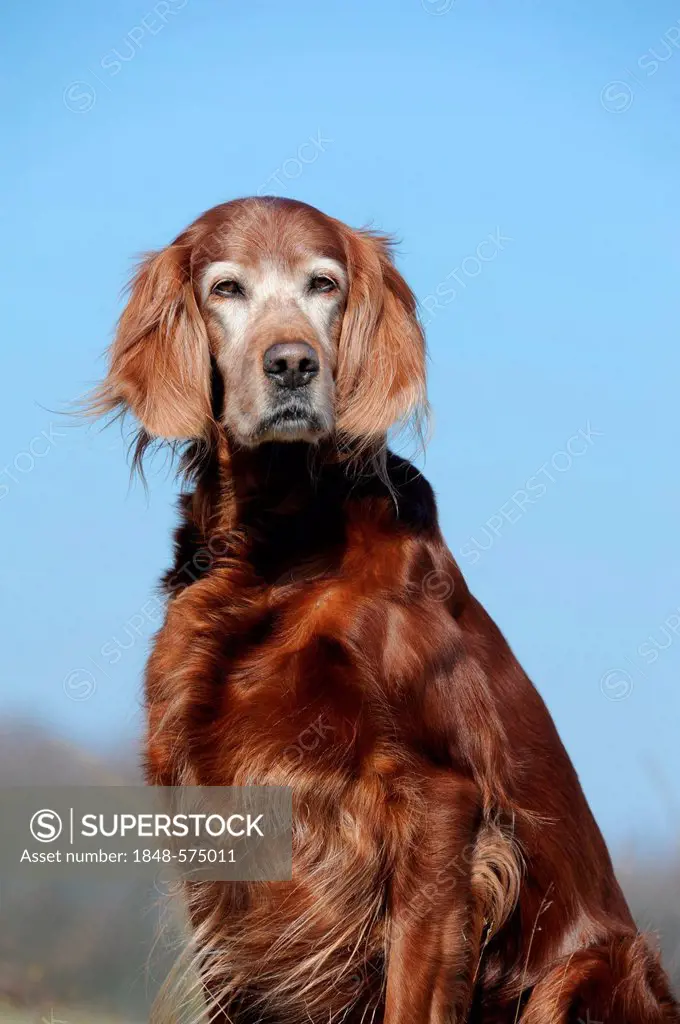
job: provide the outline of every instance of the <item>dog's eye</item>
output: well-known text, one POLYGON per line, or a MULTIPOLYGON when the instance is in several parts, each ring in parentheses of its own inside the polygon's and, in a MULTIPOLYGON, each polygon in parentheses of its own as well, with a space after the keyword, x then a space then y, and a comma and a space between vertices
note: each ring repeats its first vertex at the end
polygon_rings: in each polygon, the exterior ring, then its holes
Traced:
POLYGON ((315 275, 310 280, 309 286, 310 290, 314 292, 328 293, 337 289, 337 284, 333 279, 326 275, 315 275))
POLYGON ((228 296, 243 295, 243 290, 239 284, 239 283, 233 280, 228 279, 216 282, 211 289, 211 293, 221 296, 228 296))

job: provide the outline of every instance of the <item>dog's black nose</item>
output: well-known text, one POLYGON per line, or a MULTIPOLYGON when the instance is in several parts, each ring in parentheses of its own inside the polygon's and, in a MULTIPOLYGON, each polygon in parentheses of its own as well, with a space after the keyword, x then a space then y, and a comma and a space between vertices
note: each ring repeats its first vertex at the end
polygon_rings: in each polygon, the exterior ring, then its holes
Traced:
POLYGON ((290 342, 276 343, 267 349, 263 358, 263 370, 277 385, 291 390, 303 387, 309 383, 319 372, 319 360, 313 348, 308 343, 296 341, 290 342))

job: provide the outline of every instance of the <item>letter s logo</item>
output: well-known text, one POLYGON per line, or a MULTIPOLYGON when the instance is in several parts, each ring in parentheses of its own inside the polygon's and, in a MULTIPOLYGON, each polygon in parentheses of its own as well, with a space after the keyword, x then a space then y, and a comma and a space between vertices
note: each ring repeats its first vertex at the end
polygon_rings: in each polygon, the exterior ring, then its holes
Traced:
POLYGON ((30 829, 31 833, 36 840, 40 842, 53 842, 60 836, 63 826, 60 816, 54 811, 48 809, 44 809, 35 813, 32 817, 30 823, 30 829))

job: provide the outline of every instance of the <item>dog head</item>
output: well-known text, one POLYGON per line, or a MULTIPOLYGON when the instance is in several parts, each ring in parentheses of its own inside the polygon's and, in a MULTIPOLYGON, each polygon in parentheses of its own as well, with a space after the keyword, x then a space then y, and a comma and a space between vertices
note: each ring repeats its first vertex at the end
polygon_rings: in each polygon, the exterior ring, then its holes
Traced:
POLYGON ((424 338, 416 316, 415 299, 391 260, 388 239, 375 233, 354 230, 309 206, 290 200, 266 197, 232 201, 206 212, 168 247, 145 258, 136 273, 110 354, 110 370, 94 401, 97 412, 132 410, 149 436, 167 439, 207 439, 217 425, 240 447, 254 447, 265 441, 318 441, 333 437, 355 444, 379 442, 393 424, 408 419, 425 407, 424 338), (218 401, 214 390, 215 372, 220 383, 218 401))

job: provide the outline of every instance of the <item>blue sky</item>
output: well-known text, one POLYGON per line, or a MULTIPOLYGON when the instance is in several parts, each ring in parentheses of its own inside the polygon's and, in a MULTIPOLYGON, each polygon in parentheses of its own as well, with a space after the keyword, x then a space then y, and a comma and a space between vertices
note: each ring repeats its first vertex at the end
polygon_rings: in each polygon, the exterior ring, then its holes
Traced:
POLYGON ((203 209, 232 197, 264 191, 301 198, 354 225, 370 224, 398 235, 401 268, 422 302, 430 349, 430 388, 436 424, 425 467, 438 493, 444 532, 473 589, 491 611, 547 701, 608 839, 615 843, 673 836, 678 820, 680 619, 678 436, 678 356, 680 9, 675 3, 571 0, 399 0, 235 4, 224 0, 133 0, 85 5, 19 4, 6 12, 3 69, 6 156, 0 173, 4 315, 0 506, 4 553, 1 711, 34 715, 99 748, 140 729, 140 676, 158 614, 153 588, 169 557, 174 484, 161 465, 150 474, 150 495, 128 481, 124 442, 117 428, 102 432, 65 421, 55 414, 98 378, 135 253, 165 244, 203 209))

